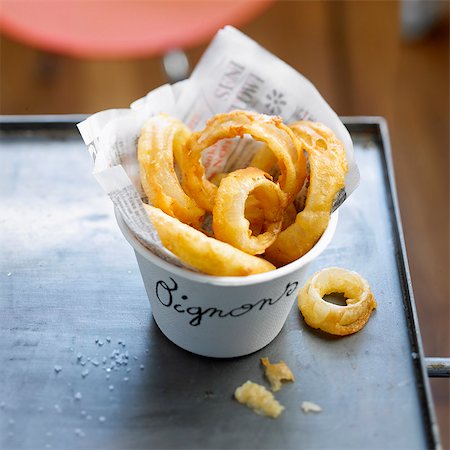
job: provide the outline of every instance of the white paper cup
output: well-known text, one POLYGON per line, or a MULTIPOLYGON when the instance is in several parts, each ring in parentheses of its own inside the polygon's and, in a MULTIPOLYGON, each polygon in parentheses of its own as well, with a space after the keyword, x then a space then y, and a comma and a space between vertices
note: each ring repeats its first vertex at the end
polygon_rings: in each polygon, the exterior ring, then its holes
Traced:
POLYGON ((306 279, 308 265, 328 246, 334 234, 338 218, 338 211, 332 214, 327 228, 318 242, 309 252, 299 259, 279 269, 265 273, 243 277, 219 277, 196 273, 171 265, 152 253, 137 240, 125 224, 120 214, 116 211, 116 219, 123 234, 134 250, 156 323, 167 338, 184 349, 200 355, 212 357, 237 357, 257 351, 271 342, 280 332, 295 301, 302 282, 306 279))

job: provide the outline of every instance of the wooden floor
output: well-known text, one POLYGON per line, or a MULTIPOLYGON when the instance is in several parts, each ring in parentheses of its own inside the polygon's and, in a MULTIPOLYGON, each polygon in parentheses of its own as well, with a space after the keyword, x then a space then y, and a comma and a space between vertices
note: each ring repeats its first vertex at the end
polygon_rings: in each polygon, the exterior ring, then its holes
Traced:
MULTIPOLYGON (((425 350, 428 356, 450 356, 449 321, 449 41, 448 17, 444 17, 439 25, 427 38, 417 42, 403 42, 400 36, 399 4, 393 1, 361 2, 299 2, 292 1, 276 3, 258 18, 241 29, 311 79, 334 109, 341 115, 380 115, 387 118, 391 135, 399 198, 413 283, 425 350)), ((1 42, 0 113, 5 114, 88 113, 112 107, 126 107, 129 103, 165 81, 159 58, 127 61, 86 61, 45 54, 2 37, 1 42)), ((449 380, 431 380, 444 447, 449 449, 449 380)), ((204 50, 204 46, 188 50, 189 61, 194 65, 204 50)))

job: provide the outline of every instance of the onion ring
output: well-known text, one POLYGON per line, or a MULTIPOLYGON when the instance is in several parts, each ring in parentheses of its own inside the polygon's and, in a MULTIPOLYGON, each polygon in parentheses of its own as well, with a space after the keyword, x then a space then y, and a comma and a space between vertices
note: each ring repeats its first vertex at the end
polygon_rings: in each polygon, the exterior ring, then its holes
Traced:
POLYGON ((372 311, 377 305, 367 281, 355 272, 340 268, 335 267, 325 269, 311 276, 300 291, 298 298, 298 306, 307 324, 314 328, 318 328, 328 333, 336 335, 347 335, 359 331, 368 321, 372 311), (323 296, 332 293, 343 293, 346 297, 347 306, 335 305, 324 300, 323 296))
POLYGON ((183 262, 207 274, 219 276, 244 276, 271 271, 275 269, 273 265, 264 259, 244 253, 228 244, 207 236, 194 228, 165 213, 160 209, 144 203, 144 207, 150 219, 157 231, 163 245, 183 262))
POLYGON ((282 190, 286 195, 285 205, 291 202, 299 191, 306 177, 306 160, 304 154, 300 150, 300 144, 294 133, 286 126, 282 122, 281 118, 274 116, 270 116, 239 110, 217 115, 208 121, 204 130, 199 132, 193 133, 187 143, 186 159, 183 164, 182 170, 183 174, 183 186, 186 192, 203 208, 208 211, 212 211, 218 187, 206 179, 205 170, 201 162, 201 155, 204 150, 224 138, 243 137, 246 133, 256 140, 266 143, 277 158, 281 173, 278 182, 282 190))
POLYGON ((213 210, 213 229, 216 238, 252 255, 264 253, 265 249, 274 242, 281 228, 283 213, 284 196, 279 186, 271 181, 271 177, 261 170, 253 167, 236 170, 227 175, 221 182, 218 189, 213 210), (263 220, 262 233, 258 235, 253 235, 249 227, 249 221, 245 216, 246 201, 250 193, 259 203, 263 220))
POLYGON ((258 168, 264 171, 269 173, 270 171, 277 162, 277 158, 267 145, 264 145, 256 152, 249 164, 249 166, 258 168))
POLYGON ((140 170, 141 183, 145 193, 152 204, 172 216, 199 229, 205 211, 198 206, 196 202, 183 191, 174 169, 174 156, 177 163, 182 159, 184 145, 191 135, 190 130, 180 121, 166 114, 160 114, 147 120, 142 129, 138 144, 138 158, 140 170))
POLYGON ((331 209, 336 195, 344 185, 344 178, 348 168, 345 152, 342 144, 336 137, 333 132, 322 124, 305 121, 300 121, 290 126, 302 143, 303 149, 308 153, 310 172, 310 180, 304 209, 296 215, 295 222, 279 234, 275 242, 266 250, 265 257, 276 264, 281 265, 289 263, 304 255, 313 247, 328 225, 331 209))

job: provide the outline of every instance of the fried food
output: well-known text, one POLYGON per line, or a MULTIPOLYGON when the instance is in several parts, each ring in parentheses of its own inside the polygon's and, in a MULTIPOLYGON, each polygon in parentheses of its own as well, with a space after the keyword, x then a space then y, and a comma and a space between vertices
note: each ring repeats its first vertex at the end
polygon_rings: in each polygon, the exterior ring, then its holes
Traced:
POLYGON ((280 390, 282 385, 282 381, 289 381, 294 382, 295 380, 293 373, 283 360, 275 364, 271 364, 269 359, 265 357, 266 358, 261 358, 261 362, 265 369, 265 375, 271 385, 272 391, 276 391, 280 390))
POLYGON ((269 417, 276 418, 283 412, 284 408, 274 397, 272 393, 263 386, 247 380, 245 383, 236 389, 234 395, 237 401, 251 408, 255 413, 269 417))
POLYGON ((147 120, 142 129, 138 144, 138 157, 140 172, 141 184, 151 204, 187 224, 199 228, 205 212, 195 201, 185 193, 181 186, 174 169, 174 154, 177 162, 182 164, 183 149, 191 134, 190 130, 180 121, 166 114, 160 114, 147 120))
POLYGON ((277 158, 267 145, 263 145, 255 154, 250 162, 249 166, 258 168, 266 172, 270 172, 273 167, 277 162, 277 158))
POLYGON ((372 311, 377 305, 367 281, 355 272, 335 267, 325 269, 312 275, 300 291, 298 298, 298 306, 307 324, 313 328, 318 328, 328 333, 341 336, 355 333, 365 326, 370 317, 372 311), (346 306, 335 305, 323 299, 324 295, 341 292, 346 298, 346 306))
POLYGON ((256 140, 264 142, 275 156, 278 162, 281 174, 277 181, 285 195, 285 206, 291 202, 300 190, 306 176, 306 159, 300 148, 300 142, 290 128, 283 124, 280 118, 239 110, 217 115, 208 121, 204 130, 192 134, 186 145, 186 164, 182 166, 183 186, 186 192, 205 210, 212 211, 218 187, 206 179, 205 170, 201 162, 201 155, 204 150, 223 139, 237 137, 243 137, 246 133, 256 140))
POLYGON ((299 258, 309 251, 316 243, 327 227, 332 206, 337 193, 344 187, 344 180, 348 167, 344 149, 342 144, 330 129, 321 124, 307 121, 300 121, 290 126, 301 142, 303 150, 307 151, 310 171, 309 185, 304 209, 296 215, 295 222, 280 233, 275 241, 266 251, 265 256, 276 265, 281 265, 289 263, 299 258))
POLYGON ((217 192, 213 210, 213 229, 216 238, 252 255, 264 253, 265 249, 274 242, 281 228, 283 212, 284 195, 279 186, 273 182, 268 174, 259 169, 252 167, 233 171, 221 181, 217 192), (261 233, 256 235, 251 232, 249 219, 245 217, 246 203, 250 193, 253 198, 253 205, 252 210, 247 204, 247 213, 256 213, 256 217, 253 217, 253 223, 258 220, 261 224, 261 233))
POLYGON ((264 259, 250 255, 228 244, 207 236, 201 232, 168 215, 158 208, 144 204, 145 209, 159 236, 163 245, 183 262, 207 274, 219 276, 244 276, 266 272, 276 269, 273 265, 264 259))

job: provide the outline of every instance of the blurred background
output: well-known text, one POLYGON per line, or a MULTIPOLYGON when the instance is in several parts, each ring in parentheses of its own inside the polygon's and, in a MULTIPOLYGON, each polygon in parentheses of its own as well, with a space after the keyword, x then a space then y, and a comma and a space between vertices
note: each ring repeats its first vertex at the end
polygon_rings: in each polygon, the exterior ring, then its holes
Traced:
MULTIPOLYGON (((79 12, 74 1, 54 2, 50 11, 36 5, 52 2, 2 0, 0 4, 2 33, 0 40, 0 114, 57 114, 90 113, 109 108, 126 107, 134 100, 167 81, 167 73, 175 80, 195 65, 215 31, 226 23, 233 24, 310 79, 339 115, 380 115, 387 119, 390 131, 398 192, 412 279, 426 356, 450 356, 449 315, 449 18, 447 1, 410 0, 402 1, 231 1, 189 2, 127 1, 130 17, 123 17, 115 6, 126 2, 84 1, 94 8, 84 20, 82 29, 75 27, 79 12), (100 16, 101 28, 96 22, 100 16)), ((449 448, 449 379, 431 379, 432 387, 444 448, 449 448)))

